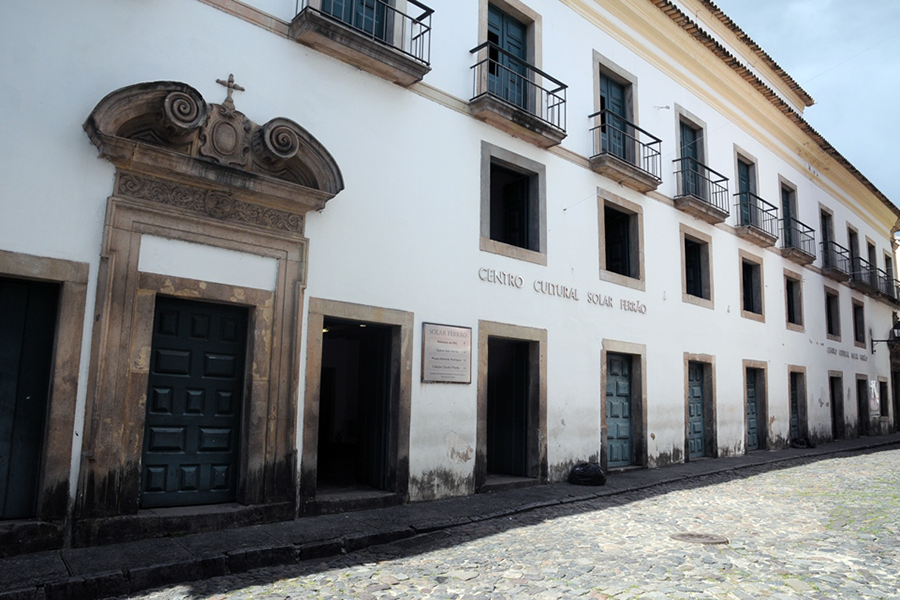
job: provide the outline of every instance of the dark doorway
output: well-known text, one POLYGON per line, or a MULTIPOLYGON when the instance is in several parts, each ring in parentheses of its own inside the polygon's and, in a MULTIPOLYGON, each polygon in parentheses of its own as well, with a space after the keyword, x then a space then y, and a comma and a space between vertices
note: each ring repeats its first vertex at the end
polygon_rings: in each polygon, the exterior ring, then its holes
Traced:
POLYGON ((628 355, 609 353, 607 357, 606 402, 607 456, 607 467, 612 468, 632 465, 634 461, 633 441, 634 435, 632 416, 632 383, 631 379, 632 363, 632 357, 628 355))
POLYGON ((758 368, 748 368, 746 370, 746 402, 747 452, 766 448, 765 434, 766 430, 765 391, 764 387, 763 370, 758 368))
POLYGON ((891 393, 893 401, 893 413, 894 431, 900 431, 900 371, 892 370, 891 373, 891 393))
POLYGON ((0 278, 0 519, 28 518, 34 515, 39 474, 41 463, 58 305, 59 288, 58 284, 0 278))
POLYGON ((163 297, 156 298, 143 451, 141 506, 146 507, 179 506, 228 502, 235 500, 241 431, 248 310, 242 307, 163 297))
POLYGON ((870 435, 870 415, 868 395, 868 381, 865 379, 856 379, 856 391, 858 411, 858 436, 864 436, 870 435))
POLYGON ((324 318, 316 478, 317 494, 368 489, 390 490, 389 464, 391 432, 391 396, 392 326, 329 318, 324 318))
POLYGON ((829 392, 831 409, 832 429, 832 438, 836 440, 845 438, 844 408, 842 382, 842 377, 836 376, 829 376, 829 392))
POLYGON ((529 471, 528 451, 531 420, 529 407, 531 378, 530 369, 530 342, 492 337, 488 339, 487 412, 487 442, 487 475, 504 475, 518 477, 534 477, 529 471))
POLYGON ((801 402, 805 403, 805 397, 804 374, 797 372, 790 372, 790 434, 791 442, 805 437, 804 433, 806 429, 804 416, 806 412, 805 406, 801 406, 801 402))

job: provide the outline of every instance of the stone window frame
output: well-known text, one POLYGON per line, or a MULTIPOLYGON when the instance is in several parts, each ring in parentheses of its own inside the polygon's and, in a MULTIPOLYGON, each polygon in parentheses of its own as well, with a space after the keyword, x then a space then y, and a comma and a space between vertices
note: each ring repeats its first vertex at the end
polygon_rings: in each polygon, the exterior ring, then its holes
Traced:
POLYGON ((753 194, 759 195, 758 174, 758 166, 759 162, 756 157, 736 144, 733 145, 734 153, 734 158, 733 162, 735 187, 735 194, 739 193, 738 187, 738 172, 739 174, 738 162, 744 162, 751 166, 750 191, 753 194))
POLYGON ((684 404, 684 446, 683 450, 685 462, 690 462, 689 437, 689 363, 694 362, 703 363, 704 389, 704 421, 705 437, 704 444, 709 447, 703 458, 715 458, 719 457, 717 424, 716 371, 716 355, 683 352, 684 388, 683 392, 684 404))
POLYGON ((643 207, 611 192, 602 188, 597 188, 598 212, 598 226, 600 273, 600 280, 635 289, 645 292, 645 257, 643 207), (605 209, 607 204, 619 212, 629 215, 630 243, 630 267, 632 272, 636 272, 638 276, 632 277, 606 270, 605 209))
MULTIPOLYGON (((300 464, 300 515, 317 514, 321 507, 316 497, 319 413, 321 389, 321 373, 322 363, 324 322, 327 317, 391 326, 392 363, 391 384, 391 429, 394 433, 388 448, 388 479, 395 497, 394 503, 405 502, 408 497, 413 348, 414 313, 388 308, 310 297, 307 321, 306 369, 305 393, 302 405, 303 425, 300 464)), ((379 497, 375 502, 379 507, 384 499, 379 497)))
POLYGON ((536 426, 528 434, 528 476, 534 478, 536 483, 546 483, 550 480, 547 449, 547 399, 548 395, 547 372, 547 344, 548 334, 546 329, 535 328, 484 320, 478 320, 478 344, 476 430, 476 455, 474 469, 475 492, 490 491, 487 482, 487 438, 488 338, 493 337, 529 342, 529 417, 536 426))
POLYGON ((757 412, 758 430, 762 431, 762 438, 759 450, 769 450, 772 438, 769 421, 770 408, 769 404, 768 375, 768 362, 743 358, 742 362, 744 433, 744 443, 745 453, 748 453, 748 431, 746 427, 746 418, 748 401, 747 390, 747 370, 751 368, 762 372, 757 378, 757 397, 762 392, 764 413, 757 412))
POLYGON ((45 434, 38 477, 34 517, 6 522, 0 538, 0 546, 18 552, 31 552, 63 545, 69 506, 73 437, 78 394, 87 293, 90 267, 87 263, 0 250, 0 276, 12 278, 42 281, 59 285, 57 320, 54 334, 50 384, 44 430, 45 434))
POLYGON ((542 164, 485 141, 481 142, 481 175, 480 250, 545 266, 547 265, 547 224, 546 167, 542 164), (493 164, 525 174, 529 176, 529 195, 530 213, 537 222, 532 224, 532 235, 537 235, 537 251, 523 248, 491 239, 490 219, 491 211, 491 168, 493 164))
POLYGON ((682 300, 683 302, 710 309, 715 309, 713 266, 713 251, 712 238, 709 234, 703 233, 681 222, 679 226, 680 235, 682 300), (690 295, 687 291, 685 244, 686 239, 702 244, 704 248, 701 252, 701 268, 707 277, 704 287, 704 292, 708 293, 708 297, 701 297, 690 295))
POLYGON ((601 396, 600 427, 601 467, 607 471, 607 435, 605 394, 607 378, 607 358, 609 353, 630 355, 632 359, 631 377, 632 395, 632 417, 638 415, 637 419, 632 420, 633 429, 632 433, 633 445, 633 465, 647 468, 649 464, 648 445, 648 423, 647 346, 643 344, 607 339, 602 339, 601 344, 601 381, 600 392, 601 396))
POLYGON ((890 405, 891 405, 889 380, 887 377, 879 375, 877 378, 879 390, 879 414, 883 422, 888 423, 890 422, 890 405))
POLYGON ((600 111, 601 107, 600 78, 601 74, 622 85, 625 90, 626 120, 635 125, 639 126, 638 119, 638 80, 637 76, 623 68, 611 59, 596 50, 593 50, 592 61, 594 112, 600 111))
POLYGON ((792 331, 801 332, 805 332, 805 312, 803 304, 803 280, 802 275, 798 273, 785 268, 784 271, 785 305, 785 324, 787 329, 792 331), (794 323, 789 320, 789 306, 792 302, 795 303, 795 313, 799 311, 799 323, 794 323), (790 279, 794 284, 795 292, 793 299, 788 294, 788 288, 787 283, 790 279))
POLYGON ((854 346, 866 349, 867 334, 866 330, 865 303, 861 300, 851 297, 852 309, 853 338, 854 346), (856 318, 858 313, 861 318, 856 318))
POLYGON ((681 153, 682 146, 681 131, 681 124, 684 123, 693 129, 698 130, 698 134, 700 141, 697 162, 705 166, 709 167, 708 160, 709 155, 708 148, 707 132, 709 131, 707 123, 696 115, 679 104, 674 103, 675 131, 676 154, 679 159, 684 158, 681 153))
POLYGON ((765 282, 763 264, 763 258, 741 249, 739 250, 740 280, 740 295, 741 317, 763 323, 765 323, 765 282), (759 295, 759 304, 760 312, 756 313, 745 309, 743 300, 745 291, 744 286, 743 269, 745 264, 749 264, 753 265, 755 272, 754 277, 759 283, 757 291, 759 295))
MULTIPOLYGON (((846 247, 850 253, 851 257, 863 257, 860 246, 859 229, 848 222, 846 225, 847 243, 846 247), (852 241, 855 237, 856 242, 855 247, 852 241)), ((851 272, 855 269, 855 265, 851 264, 851 272)))
POLYGON ((841 323, 840 296, 839 290, 828 285, 824 285, 825 305, 825 312, 826 338, 831 341, 840 342, 842 338, 841 333, 842 328, 841 323), (836 305, 833 316, 834 325, 837 331, 836 335, 828 331, 828 315, 830 310, 829 301, 829 297, 833 297, 836 305))
POLYGON ((91 359, 90 385, 86 409, 82 470, 76 512, 75 541, 86 545, 146 536, 149 519, 167 534, 187 526, 185 515, 195 515, 190 531, 221 528, 223 521, 235 525, 296 517, 296 398, 300 380, 295 348, 301 327, 300 306, 305 285, 308 240, 294 234, 252 229, 233 222, 221 221, 119 195, 128 187, 117 184, 117 192, 109 199, 101 258, 91 359), (154 307, 157 294, 196 300, 227 303, 249 307, 244 413, 236 501, 239 506, 223 505, 144 510, 140 508, 141 459, 146 412, 143 401, 120 402, 122 398, 142 399, 147 390, 154 307), (275 258, 278 262, 275 290, 261 290, 139 272, 140 244, 144 234, 275 258), (120 440, 109 448, 102 440, 120 440))
POLYGON ((488 6, 492 5, 515 19, 526 26, 527 62, 537 68, 542 70, 542 15, 519 0, 478 0, 478 36, 479 44, 487 41, 488 29, 488 6))

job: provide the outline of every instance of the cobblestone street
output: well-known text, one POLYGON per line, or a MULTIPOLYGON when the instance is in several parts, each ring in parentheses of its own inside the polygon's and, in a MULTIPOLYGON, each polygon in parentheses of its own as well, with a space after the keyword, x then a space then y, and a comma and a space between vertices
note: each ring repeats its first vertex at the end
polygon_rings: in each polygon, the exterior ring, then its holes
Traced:
POLYGON ((462 526, 326 560, 265 569, 147 592, 130 598, 146 600, 353 598, 516 599, 596 598, 635 599, 711 598, 753 600, 763 598, 900 599, 900 541, 900 449, 853 456, 791 462, 774 469, 753 468, 596 500, 560 506, 462 526), (728 544, 703 544, 679 541, 669 536, 679 533, 698 533, 726 537, 728 544))

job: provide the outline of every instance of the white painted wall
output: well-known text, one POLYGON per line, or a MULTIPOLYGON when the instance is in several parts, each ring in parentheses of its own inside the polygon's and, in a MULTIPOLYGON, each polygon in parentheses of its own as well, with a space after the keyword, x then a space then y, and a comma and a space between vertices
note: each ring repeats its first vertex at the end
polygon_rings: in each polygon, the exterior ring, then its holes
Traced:
MULTIPOLYGON (((737 238, 728 224, 712 227, 674 209, 676 140, 676 103, 706 121, 708 165, 734 180, 735 144, 758 159, 759 195, 779 205, 778 174, 796 184, 799 219, 818 230, 819 203, 833 209, 837 241, 845 245, 847 222, 878 244, 878 257, 890 251, 890 221, 861 207, 848 191, 838 200, 827 189, 841 186, 826 173, 812 174, 792 149, 759 130, 742 128, 719 112, 728 100, 721 91, 690 83, 679 64, 663 70, 643 57, 667 61, 638 31, 601 32, 560 1, 536 0, 527 3, 543 15, 543 69, 568 84, 568 135, 559 152, 538 149, 431 98, 435 91, 466 102, 471 94, 471 48, 477 45, 477 2, 434 0, 433 69, 420 86, 408 91, 200 2, 168 0, 145 3, 87 0, 83 2, 16 3, 0 21, 0 69, 4 74, 0 105, 10 117, 0 122, 0 208, 0 249, 85 262, 91 267, 76 429, 82 431, 94 296, 106 199, 112 191, 114 167, 99 157, 80 126, 101 97, 125 85, 154 80, 182 81, 196 87, 208 102, 222 102, 226 91, 214 81, 231 73, 247 91, 234 93, 237 108, 259 124, 280 115, 297 121, 321 141, 339 163, 347 187, 321 212, 308 214, 309 266, 306 300, 316 297, 409 311, 415 314, 410 469, 413 479, 426 480, 440 472, 465 480, 474 470, 477 385, 420 384, 421 322, 438 322, 477 329, 481 319, 548 330, 548 450, 551 469, 599 453, 602 399, 600 354, 606 339, 647 345, 648 449, 651 460, 684 447, 684 352, 716 356, 719 452, 743 452, 743 359, 767 361, 771 433, 785 437, 789 431, 788 364, 806 366, 810 429, 826 436, 830 431, 827 370, 843 370, 847 421, 855 420, 855 373, 872 378, 889 375, 888 352, 883 344, 874 355, 852 344, 851 297, 865 302, 867 325, 881 339, 890 325, 892 307, 839 284, 843 335, 840 344, 825 339, 823 278, 816 268, 803 268, 737 238), (637 194, 579 165, 590 151, 588 114, 594 111, 592 53, 597 50, 639 78, 638 122, 663 140, 663 185, 652 195, 637 194), (541 266, 479 251, 480 155, 483 140, 547 166, 547 266, 541 266), (608 189, 644 207, 646 291, 639 291, 599 281, 597 187, 608 189), (712 236, 715 310, 681 302, 680 222, 712 236), (764 258, 766 323, 740 317, 739 248, 764 258), (803 273, 805 332, 786 330, 783 268, 803 273), (482 266, 523 276, 523 290, 485 283, 477 277, 482 266), (534 292, 535 279, 578 288, 579 302, 534 292), (614 297, 614 309, 587 304, 588 291, 614 297), (621 298, 646 304, 645 315, 620 310, 621 298), (865 355, 865 362, 826 353, 828 347, 865 355), (626 38, 646 44, 641 53, 619 41, 626 38)), ((273 290, 273 260, 145 236, 141 269, 273 290)), ((291 2, 251 3, 281 19, 290 19, 291 2)), ((413 499, 465 493, 470 489, 413 488, 413 499)), ((76 437, 72 482, 79 467, 79 443, 76 437)), ((299 364, 305 369, 305 332, 299 364)), ((758 115, 739 113, 750 123, 758 115)))

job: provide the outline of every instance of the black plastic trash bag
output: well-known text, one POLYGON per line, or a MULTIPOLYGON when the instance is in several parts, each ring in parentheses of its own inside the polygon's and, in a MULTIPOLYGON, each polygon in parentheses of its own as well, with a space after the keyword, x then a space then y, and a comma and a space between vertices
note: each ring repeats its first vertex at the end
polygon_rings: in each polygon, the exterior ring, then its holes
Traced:
POLYGON ((606 476, 598 463, 593 463, 581 462, 572 467, 567 481, 572 484, 579 485, 597 486, 606 484, 606 476))

